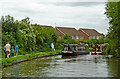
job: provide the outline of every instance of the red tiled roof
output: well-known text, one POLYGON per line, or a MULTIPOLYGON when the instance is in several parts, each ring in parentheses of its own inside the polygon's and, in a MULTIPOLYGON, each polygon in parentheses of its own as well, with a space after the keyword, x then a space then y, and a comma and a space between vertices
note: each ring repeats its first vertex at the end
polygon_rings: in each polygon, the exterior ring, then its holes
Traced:
POLYGON ((57 30, 60 30, 58 31, 64 34, 75 35, 83 36, 83 34, 82 34, 75 29, 75 28, 63 27, 56 27, 57 30))
MULTIPOLYGON (((60 35, 61 35, 61 32, 56 30, 57 34, 60 35)), ((63 33, 62 32, 62 34, 63 34, 63 33)))
POLYGON ((94 29, 85 29, 81 28, 78 30, 81 30, 85 33, 90 36, 100 36, 101 34, 94 29))

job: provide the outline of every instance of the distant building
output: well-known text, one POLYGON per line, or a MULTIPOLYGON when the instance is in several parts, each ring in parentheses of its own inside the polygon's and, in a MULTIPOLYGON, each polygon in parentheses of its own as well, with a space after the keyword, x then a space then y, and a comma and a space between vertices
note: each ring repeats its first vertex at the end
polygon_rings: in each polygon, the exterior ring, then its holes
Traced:
POLYGON ((78 31, 84 35, 84 39, 98 39, 103 37, 103 35, 99 33, 99 32, 94 29, 86 29, 80 28, 78 31))
MULTIPOLYGON (((64 27, 55 27, 56 31, 58 34, 59 38, 61 38, 66 34, 70 35, 72 38, 72 39, 77 40, 90 39, 98 39, 103 37, 105 36, 94 29, 89 29, 81 28, 78 30, 74 29, 76 28, 64 27)), ((54 28, 52 26, 44 25, 38 25, 41 27, 54 28)))
POLYGON ((56 27, 56 30, 59 36, 59 38, 61 38, 66 34, 70 35, 71 37, 72 35, 72 39, 77 40, 84 39, 84 34, 81 33, 74 28, 64 27, 56 27))

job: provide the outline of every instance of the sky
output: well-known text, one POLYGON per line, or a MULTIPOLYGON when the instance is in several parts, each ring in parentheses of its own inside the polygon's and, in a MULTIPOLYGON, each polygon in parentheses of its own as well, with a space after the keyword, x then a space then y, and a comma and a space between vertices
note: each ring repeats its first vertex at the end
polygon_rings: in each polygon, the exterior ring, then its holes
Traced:
POLYGON ((105 6, 106 2, 105 0, 86 0, 82 1, 84 0, 0 0, 0 16, 5 16, 9 14, 10 15, 14 17, 15 19, 20 20, 26 18, 24 17, 29 17, 31 22, 31 23, 35 24, 46 25, 52 25, 54 28, 55 26, 62 27, 73 27, 77 29, 82 28, 95 29, 99 32, 105 34, 107 34, 107 30, 109 27, 108 20, 106 16, 107 15, 104 15, 105 10, 105 6))

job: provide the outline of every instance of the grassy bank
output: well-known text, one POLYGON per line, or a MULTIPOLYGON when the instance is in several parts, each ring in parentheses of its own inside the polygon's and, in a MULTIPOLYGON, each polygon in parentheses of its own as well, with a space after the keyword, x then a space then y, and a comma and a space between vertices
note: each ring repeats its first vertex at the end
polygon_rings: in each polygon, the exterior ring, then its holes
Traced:
POLYGON ((60 51, 62 50, 58 50, 51 52, 52 51, 44 52, 38 52, 24 55, 20 55, 16 57, 6 58, 2 58, 2 60, 0 60, 2 64, 2 68, 8 66, 18 63, 24 61, 33 59, 37 57, 41 57, 47 55, 52 55, 58 53, 62 52, 60 51))

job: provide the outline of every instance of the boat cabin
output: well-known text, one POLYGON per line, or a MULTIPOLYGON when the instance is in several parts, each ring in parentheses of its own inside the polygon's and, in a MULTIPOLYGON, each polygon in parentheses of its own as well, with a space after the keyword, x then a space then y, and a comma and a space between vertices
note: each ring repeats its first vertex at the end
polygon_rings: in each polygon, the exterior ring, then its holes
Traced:
POLYGON ((62 55, 69 56, 73 56, 85 54, 89 54, 88 45, 89 44, 81 44, 83 45, 79 44, 66 44, 65 43, 64 48, 62 51, 62 55))

